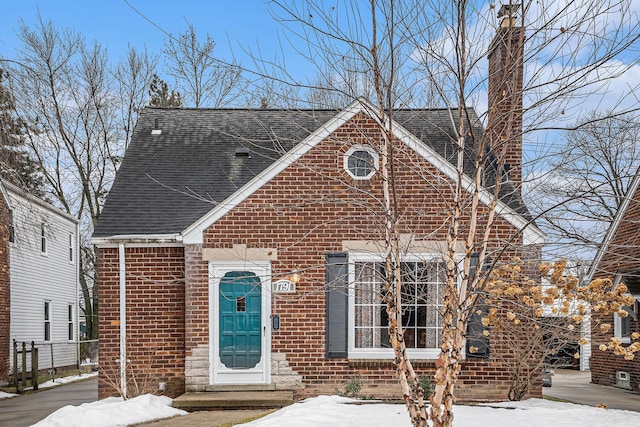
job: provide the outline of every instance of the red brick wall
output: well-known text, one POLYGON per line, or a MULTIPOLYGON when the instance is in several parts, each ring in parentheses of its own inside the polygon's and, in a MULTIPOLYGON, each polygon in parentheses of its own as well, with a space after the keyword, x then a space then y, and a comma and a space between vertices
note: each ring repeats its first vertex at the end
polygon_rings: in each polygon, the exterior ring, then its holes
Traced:
MULTIPOLYGON (((272 332, 272 351, 286 354, 290 366, 303 377, 306 385, 305 394, 333 391, 356 373, 360 373, 367 387, 376 389, 378 396, 388 389, 390 395, 397 395, 397 382, 394 369, 389 361, 350 361, 346 359, 330 360, 325 359, 325 254, 342 251, 342 240, 383 240, 382 219, 380 212, 380 172, 370 181, 353 181, 343 170, 343 153, 355 143, 378 145, 380 138, 375 125, 361 115, 316 147, 264 186, 205 232, 204 246, 210 248, 230 248, 235 244, 245 244, 249 247, 278 248, 278 260, 271 264, 274 281, 297 268, 303 272, 295 296, 273 295, 272 312, 280 315, 281 329, 272 332), (372 138, 363 137, 364 128, 372 138)), ((394 154, 396 162, 396 187, 402 215, 401 233, 414 233, 415 240, 445 240, 448 225, 445 220, 452 197, 450 180, 430 164, 405 147, 401 146, 394 154)), ((509 380, 495 359, 465 361, 458 389, 463 399, 488 400, 505 399, 509 380)), ((187 269, 189 296, 186 304, 194 309, 193 318, 205 326, 206 288, 206 263, 201 262, 187 269)), ((514 232, 514 227, 499 219, 491 239, 494 247, 503 247, 514 232)), ((208 329, 201 327, 188 332, 188 344, 208 342, 208 329)), ((509 357, 507 349, 493 342, 491 352, 509 357)), ((434 368, 431 362, 423 362, 421 371, 428 375, 434 368)), ((540 397, 540 388, 535 386, 531 394, 540 397)), ((470 222, 462 220, 462 229, 470 222)))
MULTIPOLYGON (((640 391, 640 362, 637 357, 633 360, 627 361, 621 356, 616 355, 610 350, 602 351, 597 347, 601 344, 606 344, 613 335, 611 332, 605 334, 600 331, 596 323, 609 323, 613 328, 613 321, 612 316, 595 315, 593 319, 594 325, 592 333, 591 379, 593 383, 604 385, 616 385, 616 371, 624 371, 629 373, 632 388, 636 391, 640 391)), ((638 322, 631 320, 631 331, 640 332, 638 322)))
MULTIPOLYGON (((640 247, 640 194, 636 193, 633 197, 627 210, 621 219, 619 226, 614 237, 608 246, 607 250, 598 266, 597 277, 614 277, 617 273, 639 275, 640 271, 640 263, 638 259, 638 251, 640 247)), ((599 345, 608 343, 613 334, 613 315, 604 316, 599 314, 594 314, 592 321, 592 353, 591 360, 592 382, 604 385, 615 385, 615 371, 622 371, 629 372, 632 386, 636 391, 640 391, 640 359, 636 356, 634 360, 626 361, 622 357, 614 355, 611 351, 599 351, 599 345), (607 333, 602 333, 599 327, 601 323, 611 324, 611 330, 607 333)), ((640 325, 632 319, 631 324, 631 331, 640 332, 640 325)))
POLYGON ((498 31, 492 43, 488 59, 489 63, 488 95, 489 109, 487 130, 493 150, 500 163, 509 164, 509 176, 511 180, 520 185, 522 178, 522 121, 523 57, 524 29, 517 27, 501 27, 498 31))
MULTIPOLYGON (((127 358, 131 360, 133 372, 139 374, 138 383, 147 384, 142 391, 157 392, 159 382, 166 382, 166 395, 176 396, 184 392, 185 340, 185 329, 184 250, 180 248, 126 248, 125 257, 126 262, 127 338, 127 358)), ((118 248, 98 249, 99 292, 100 304, 99 322, 100 344, 100 366, 99 399, 116 394, 112 382, 119 379, 119 365, 114 361, 119 358, 120 346, 119 317, 119 265, 118 248)), ((130 393, 135 392, 135 386, 129 382, 128 387, 130 393)))
POLYGON ((10 351, 11 342, 10 335, 10 291, 9 268, 9 253, 8 230, 8 224, 9 212, 4 197, 0 196, 0 382, 6 381, 8 378, 9 361, 11 356, 10 351))
POLYGON ((208 275, 208 261, 202 261, 202 248, 198 245, 189 245, 185 248, 186 282, 186 302, 185 323, 186 333, 185 337, 186 355, 191 355, 192 349, 200 344, 208 344, 209 338, 208 289, 209 282, 208 275))

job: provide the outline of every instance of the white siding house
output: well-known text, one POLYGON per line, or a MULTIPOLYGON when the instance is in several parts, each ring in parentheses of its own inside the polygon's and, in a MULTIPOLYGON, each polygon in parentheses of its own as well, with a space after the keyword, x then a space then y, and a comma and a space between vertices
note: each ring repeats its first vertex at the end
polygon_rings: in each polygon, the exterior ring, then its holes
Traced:
MULTIPOLYGON (((28 347, 33 340, 39 350, 38 368, 46 369, 77 365, 78 316, 78 220, 43 201, 27 194, 11 184, 3 183, 3 191, 9 211, 9 245, 10 321, 10 347, 14 339, 20 344, 25 341, 28 347)), ((12 370, 14 350, 10 349, 10 365, 12 370)))

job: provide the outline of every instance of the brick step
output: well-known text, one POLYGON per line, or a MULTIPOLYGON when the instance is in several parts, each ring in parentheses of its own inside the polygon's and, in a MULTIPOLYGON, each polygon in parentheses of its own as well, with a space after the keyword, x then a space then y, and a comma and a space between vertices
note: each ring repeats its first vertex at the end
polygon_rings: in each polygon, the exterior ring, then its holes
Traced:
POLYGON ((251 409, 258 409, 281 408, 293 403, 293 391, 285 390, 280 390, 276 391, 270 390, 263 391, 247 390, 236 391, 194 392, 186 393, 173 399, 173 407, 189 411, 224 410, 251 409))

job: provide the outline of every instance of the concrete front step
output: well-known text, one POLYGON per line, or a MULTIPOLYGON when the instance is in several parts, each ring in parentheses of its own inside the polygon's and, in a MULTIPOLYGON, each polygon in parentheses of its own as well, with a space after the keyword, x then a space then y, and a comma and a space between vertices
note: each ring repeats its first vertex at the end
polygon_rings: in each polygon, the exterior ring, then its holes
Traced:
POLYGON ((190 392, 173 399, 173 407, 189 411, 254 409, 259 409, 280 408, 289 405, 293 403, 293 392, 288 390, 270 391, 261 391, 243 390, 241 391, 192 392, 190 392))
POLYGON ((276 384, 251 384, 247 385, 241 384, 236 385, 232 384, 228 385, 207 385, 205 389, 206 392, 235 392, 258 391, 276 391, 276 384))

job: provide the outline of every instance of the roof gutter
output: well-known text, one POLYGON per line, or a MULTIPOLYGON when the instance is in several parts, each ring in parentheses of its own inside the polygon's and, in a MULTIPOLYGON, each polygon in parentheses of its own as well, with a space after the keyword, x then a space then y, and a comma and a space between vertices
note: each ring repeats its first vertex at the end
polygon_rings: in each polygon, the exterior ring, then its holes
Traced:
POLYGON ((127 244, 128 247, 145 246, 155 246, 159 245, 172 246, 183 246, 182 234, 177 234, 125 235, 115 235, 107 237, 95 237, 90 240, 92 244, 99 248, 117 247, 121 244, 127 244))

